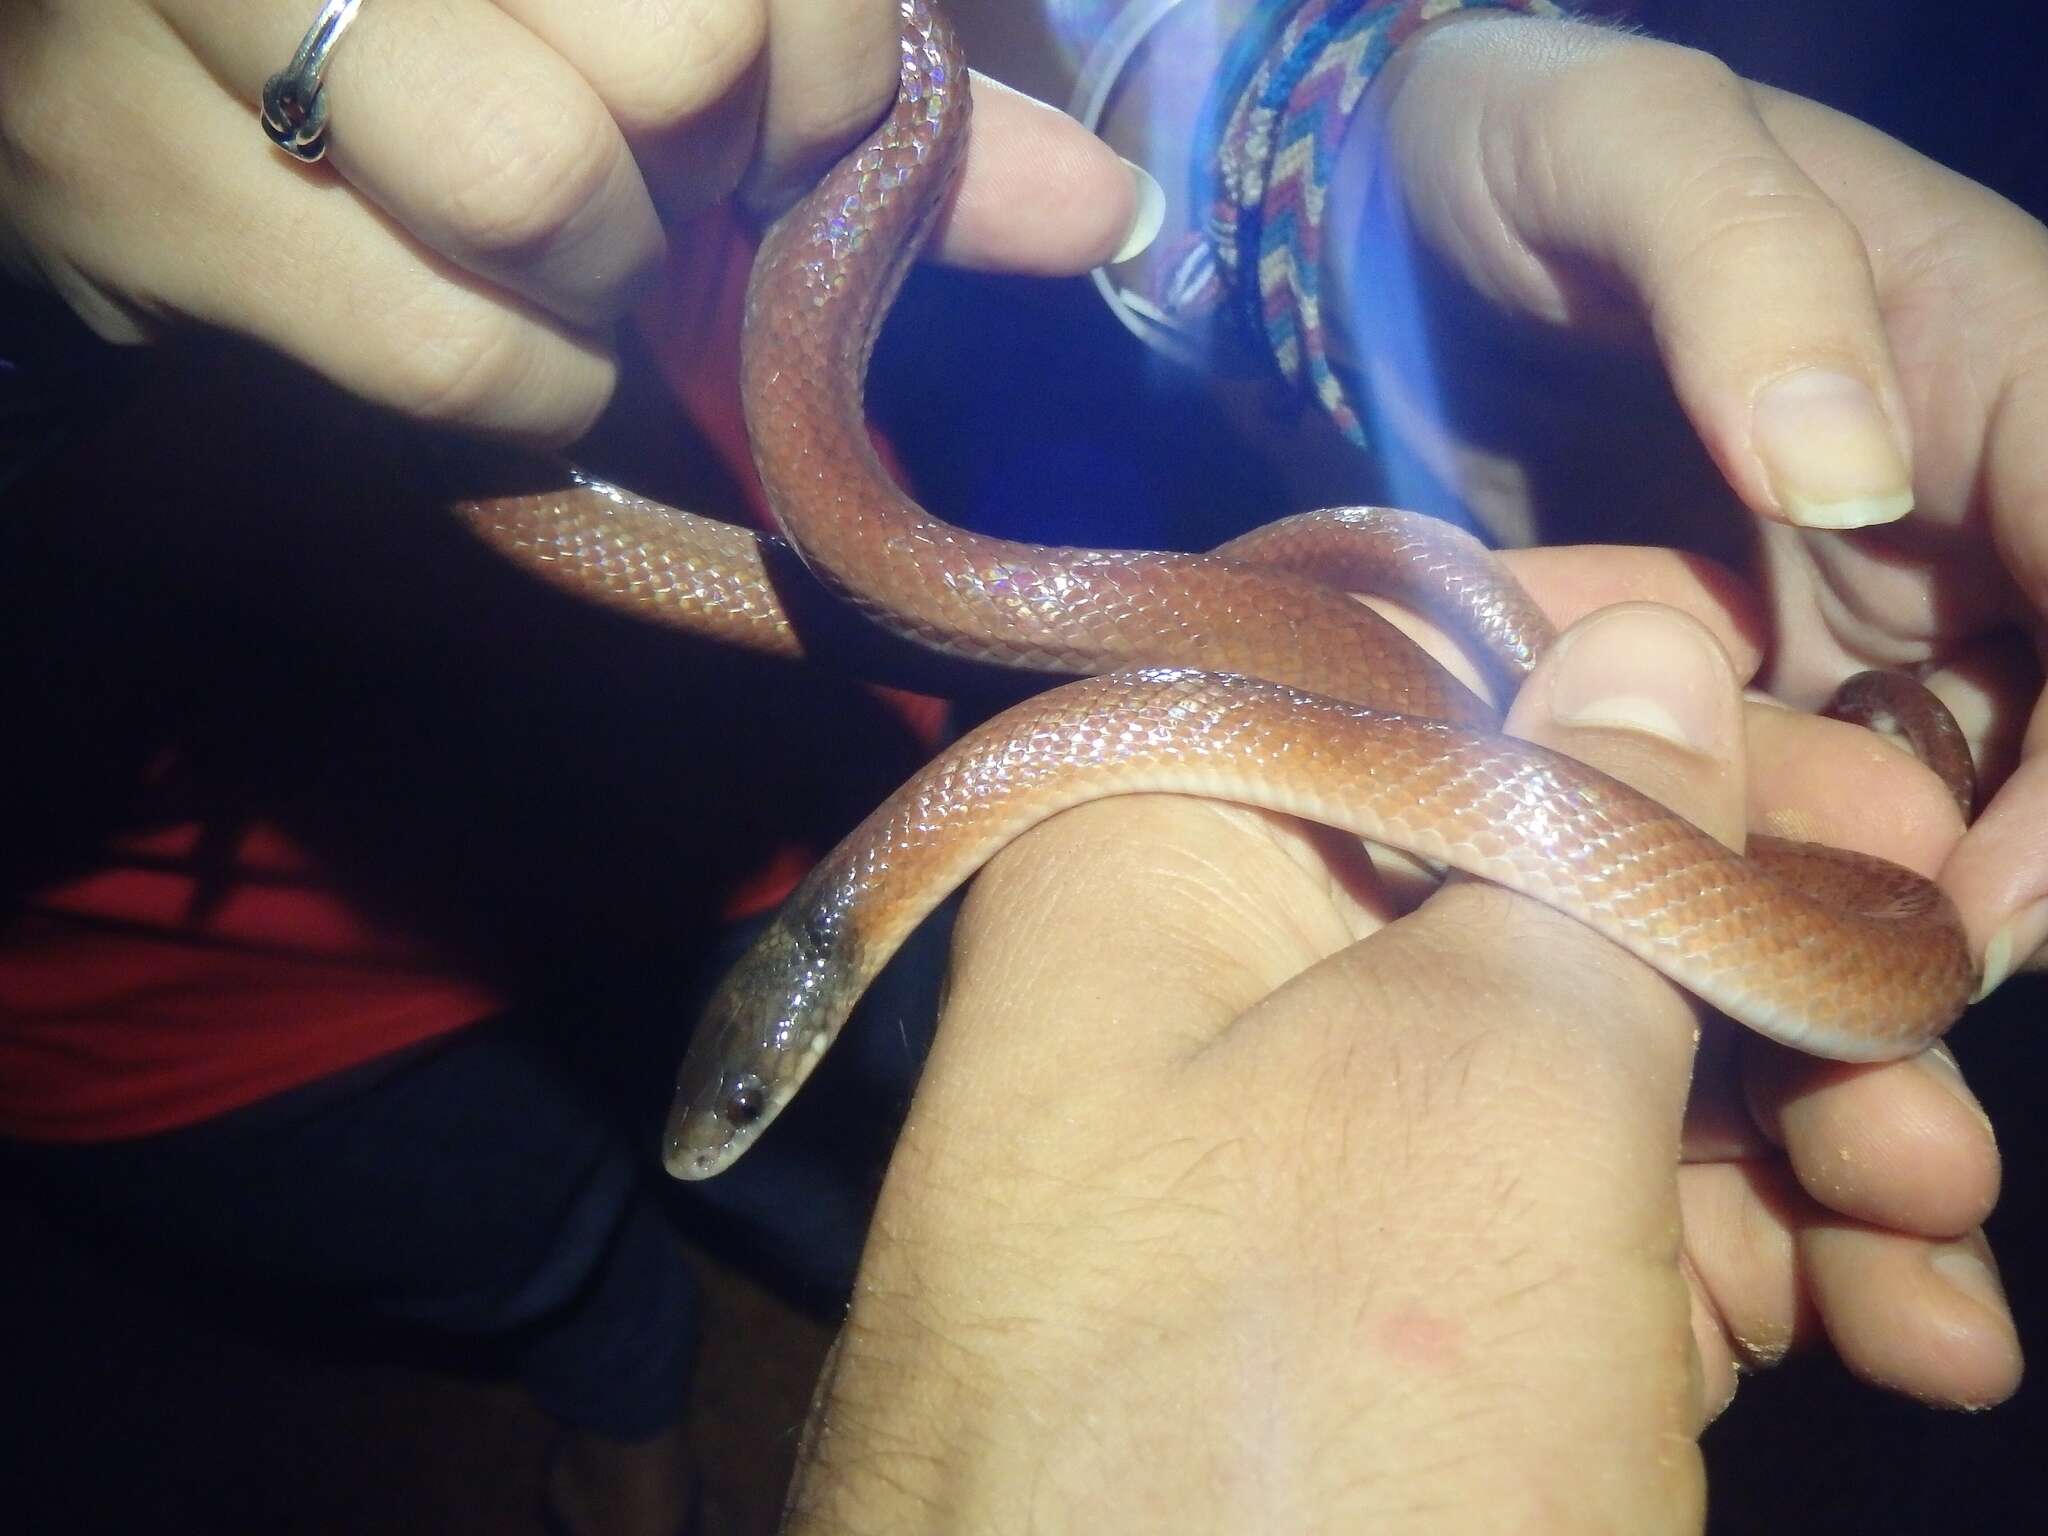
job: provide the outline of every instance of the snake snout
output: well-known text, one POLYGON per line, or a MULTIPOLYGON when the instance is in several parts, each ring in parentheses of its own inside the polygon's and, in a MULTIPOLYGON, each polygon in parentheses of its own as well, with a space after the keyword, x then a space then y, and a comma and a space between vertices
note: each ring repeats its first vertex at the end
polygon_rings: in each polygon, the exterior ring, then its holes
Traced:
POLYGON ((708 1178, 730 1163, 752 1139, 752 1132, 770 1111, 768 1085, 754 1073, 718 1074, 703 1083, 693 1081, 688 1062, 669 1117, 664 1146, 664 1164, 675 1178, 694 1180, 708 1178))
POLYGON ((772 1120, 803 1082, 844 1020, 860 988, 850 977, 850 947, 843 939, 837 906, 815 900, 812 881, 801 887, 724 979, 708 1007, 680 1070, 665 1140, 664 1163, 676 1178, 699 1179, 711 1176, 733 1161, 772 1120))

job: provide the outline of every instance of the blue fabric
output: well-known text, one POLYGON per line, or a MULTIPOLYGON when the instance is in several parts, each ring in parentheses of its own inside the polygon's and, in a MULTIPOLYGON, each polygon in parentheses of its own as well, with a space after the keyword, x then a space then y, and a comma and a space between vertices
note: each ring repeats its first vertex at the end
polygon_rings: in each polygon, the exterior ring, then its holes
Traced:
POLYGON ((170 1262, 238 1315, 295 1311, 320 1326, 389 1325, 441 1354, 451 1342, 468 1361, 516 1375, 555 1419, 627 1441, 648 1437, 680 1418, 689 1387, 698 1313, 697 1285, 643 1169, 615 1124, 518 1024, 499 1021, 184 1130, 130 1141, 77 1146, 8 1144, 6 1159, 56 1217, 136 1262, 170 1262))

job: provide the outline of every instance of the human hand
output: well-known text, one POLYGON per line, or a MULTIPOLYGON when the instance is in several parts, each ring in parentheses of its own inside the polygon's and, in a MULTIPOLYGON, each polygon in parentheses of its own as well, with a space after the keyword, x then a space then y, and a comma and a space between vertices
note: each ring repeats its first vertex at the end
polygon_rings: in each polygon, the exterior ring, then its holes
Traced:
MULTIPOLYGON (((577 437, 608 399, 616 369, 608 332, 660 269, 665 233, 736 193, 758 213, 778 211, 883 115, 896 90, 899 26, 896 0, 675 0, 653 5, 473 0, 434 9, 368 2, 335 47, 326 82, 332 138, 326 165, 308 168, 277 151, 258 128, 255 105, 266 77, 285 65, 317 10, 316 0, 230 6, 215 0, 60 0, 0 17, 0 264, 53 286, 103 338, 134 343, 190 322, 252 335, 365 397, 424 419, 551 443, 577 437)), ((960 195, 937 251, 942 260, 1042 273, 1083 271, 1116 249, 1134 220, 1134 182, 1116 156, 1059 112, 982 82, 960 195)))
MULTIPOLYGON (((1399 405, 1420 398, 1393 334, 1410 238, 1498 314, 1577 341, 1641 341, 1654 350, 1683 414, 1717 472, 1716 516, 1732 495, 1756 517, 1760 573, 1772 597, 1775 644, 1762 684, 1796 704, 1816 706, 1846 674, 1874 665, 1920 671, 1963 720, 1993 796, 1941 872, 1993 983, 2031 956, 2048 959, 2048 722, 2036 649, 2048 608, 2048 249, 2041 225, 1995 195, 1835 111, 1741 80, 1703 54, 1597 27, 1480 14, 1429 30, 1400 52, 1375 87, 1373 120, 1353 135, 1332 205, 1337 292, 1354 294, 1348 323, 1394 426, 1458 434, 1468 426, 1399 405)), ((1616 505, 1658 509, 1631 537, 1679 538, 1688 495, 1667 445, 1645 447, 1646 395, 1638 382, 1624 407, 1633 446, 1606 455, 1655 465, 1655 480, 1611 495, 1616 505)), ((1544 414, 1534 454, 1555 456, 1600 413, 1590 393, 1549 373, 1545 390, 1579 415, 1544 414)), ((1490 378, 1508 374, 1498 325, 1485 355, 1490 378)))
MULTIPOLYGON (((1460 881, 1398 921, 1345 841, 1268 816, 1184 798, 1136 797, 1066 812, 990 865, 962 913, 943 1025, 886 1185, 847 1324, 828 1367, 794 1493, 791 1529, 958 1529, 992 1508, 1039 1528, 1494 1530, 1510 1527, 1697 1530, 1702 1502, 1695 1435, 1732 1395, 1736 1375, 1824 1328, 1853 1370, 1939 1403, 1989 1403, 2012 1390, 2018 1349, 1976 1228, 1995 1195, 1997 1160, 1981 1111, 1939 1057, 1858 1070, 1801 1063, 1756 1041, 1725 1080, 1704 1070, 1690 1126, 1684 1119, 1697 1019, 1679 992, 1588 930, 1518 896, 1460 881)), ((1627 598, 1678 604, 1712 627, 1645 605, 1608 610, 1571 632, 1515 705, 1513 728, 1627 777, 1726 838, 1762 813, 1802 810, 1847 845, 1858 829, 1834 824, 1845 780, 1904 809, 1886 837, 1931 864, 1957 831, 1938 785, 1903 756, 1863 752, 1850 728, 1740 701, 1737 683, 1757 655, 1714 591, 1668 554, 1550 550, 1517 557, 1517 572, 1561 622, 1627 598), (1698 751, 1639 729, 1662 708, 1698 751)))

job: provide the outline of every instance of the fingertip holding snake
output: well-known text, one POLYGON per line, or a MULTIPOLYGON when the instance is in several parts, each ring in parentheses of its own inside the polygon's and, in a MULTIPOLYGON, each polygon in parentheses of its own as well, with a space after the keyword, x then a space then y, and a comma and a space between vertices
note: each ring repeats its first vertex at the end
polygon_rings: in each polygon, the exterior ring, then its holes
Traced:
MULTIPOLYGON (((1975 967, 1949 899, 1921 877, 1860 855, 1757 838, 1741 856, 1648 798, 1572 760, 1497 735, 1499 713, 1348 593, 1356 590, 1423 607, 1468 649, 1497 698, 1507 698, 1553 637, 1541 612, 1476 541, 1423 517, 1376 508, 1335 509, 1286 519, 1204 555, 1044 547, 977 536, 934 519, 889 480, 864 423, 863 378, 879 325, 958 173, 969 106, 968 77, 949 27, 928 0, 903 0, 903 70, 892 114, 765 235, 749 285, 742 360, 742 395, 758 470, 786 544, 581 480, 553 493, 471 501, 457 510, 488 542, 550 582, 721 642, 792 659, 818 654, 783 600, 798 580, 915 647, 980 664, 1081 677, 1002 713, 924 767, 803 880, 718 990, 684 1056, 663 1160, 678 1178, 707 1178, 729 1165, 774 1121, 819 1062, 872 979, 919 922, 1006 843, 1066 807, 1111 795, 1169 790, 1306 817, 1511 888, 1575 916, 1741 1023, 1806 1052, 1855 1061, 1914 1053, 1952 1024, 1975 990, 1975 967)), ((1917 712, 1907 692, 1886 685, 1860 703, 1917 712)))

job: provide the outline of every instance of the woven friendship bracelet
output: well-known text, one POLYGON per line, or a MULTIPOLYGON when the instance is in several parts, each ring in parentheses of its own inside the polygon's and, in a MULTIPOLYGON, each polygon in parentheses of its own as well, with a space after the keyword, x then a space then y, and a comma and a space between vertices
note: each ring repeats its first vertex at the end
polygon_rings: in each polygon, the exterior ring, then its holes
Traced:
POLYGON ((1550 17, 1566 14, 1553 0, 1265 0, 1232 42, 1203 114, 1200 144, 1216 146, 1213 164, 1197 163, 1195 206, 1208 208, 1206 228, 1171 270, 1157 301, 1167 312, 1187 321, 1231 309, 1250 335, 1261 337, 1283 379, 1312 393, 1345 436, 1364 447, 1364 427, 1329 362, 1320 298, 1325 200, 1339 145, 1365 90, 1391 53, 1424 24, 1459 10, 1494 9, 1550 17))

